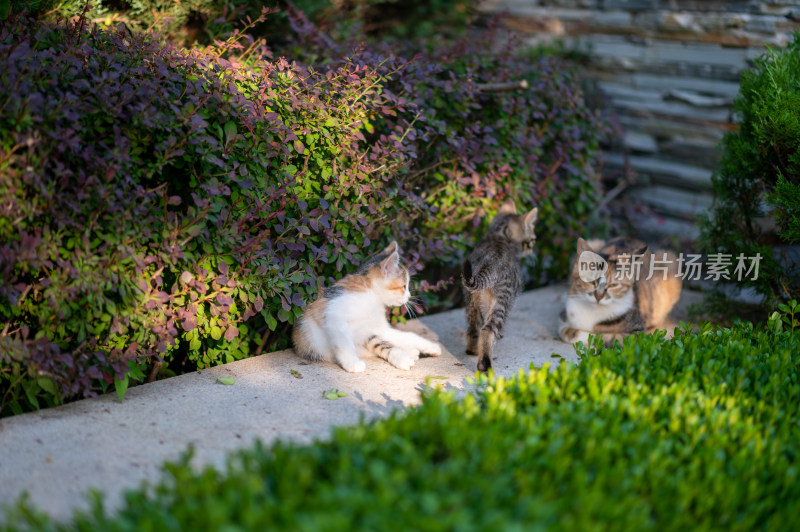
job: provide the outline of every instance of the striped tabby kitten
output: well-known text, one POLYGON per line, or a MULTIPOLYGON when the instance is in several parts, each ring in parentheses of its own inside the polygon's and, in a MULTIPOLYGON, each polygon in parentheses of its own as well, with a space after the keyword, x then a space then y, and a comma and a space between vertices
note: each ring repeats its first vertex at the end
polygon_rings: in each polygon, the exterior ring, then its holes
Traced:
POLYGON ((580 237, 577 244, 577 259, 573 266, 570 286, 565 310, 560 315, 559 334, 562 340, 569 343, 582 342, 587 343, 589 334, 601 335, 605 344, 610 345, 628 335, 642 331, 651 332, 665 321, 666 317, 680 297, 681 283, 678 260, 673 253, 658 251, 653 254, 643 242, 626 238, 615 238, 607 242, 595 241, 588 243, 580 237), (592 281, 587 282, 580 274, 581 256, 586 251, 597 253, 609 266, 592 281), (631 256, 641 256, 641 264, 638 275, 631 273, 631 256), (647 281, 653 259, 654 269, 652 277, 647 281))
POLYGON ((296 352, 306 359, 335 362, 348 372, 363 372, 366 366, 359 354, 372 353, 400 369, 409 370, 422 354, 436 357, 442 353, 440 346, 413 333, 400 331, 391 327, 386 317, 386 308, 407 304, 410 296, 408 288, 409 273, 399 262, 399 250, 396 242, 392 242, 388 247, 361 266, 356 273, 350 274, 323 290, 322 296, 307 306, 293 328, 293 340, 296 352))
POLYGON ((521 267, 519 258, 532 254, 535 239, 534 226, 538 212, 536 208, 523 215, 517 215, 513 201, 507 200, 490 224, 488 232, 464 261, 462 273, 468 326, 466 353, 470 355, 478 355, 477 370, 486 373, 492 364, 491 359, 496 341, 501 338, 506 319, 521 288, 521 267))

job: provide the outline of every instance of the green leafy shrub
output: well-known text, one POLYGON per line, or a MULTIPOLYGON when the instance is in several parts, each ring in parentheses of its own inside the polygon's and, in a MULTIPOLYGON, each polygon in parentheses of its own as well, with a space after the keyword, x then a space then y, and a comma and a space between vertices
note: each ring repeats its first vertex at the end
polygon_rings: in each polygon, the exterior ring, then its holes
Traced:
POLYGON ((61 397, 95 393, 98 382, 124 381, 131 363, 148 365, 151 357, 179 358, 199 367, 245 357, 259 337, 246 321, 258 314, 265 331, 288 326, 317 286, 300 282, 317 274, 333 275, 369 255, 369 241, 390 233, 390 227, 367 223, 370 211, 397 218, 409 205, 392 200, 395 190, 375 191, 371 205, 352 201, 367 192, 363 179, 386 177, 379 168, 391 166, 393 149, 371 162, 360 162, 359 131, 367 109, 384 103, 374 87, 380 78, 374 70, 345 64, 327 75, 312 75, 283 61, 258 63, 258 71, 219 67, 201 53, 188 53, 124 31, 83 30, 78 26, 27 25, 19 21, 2 33, 4 65, 0 118, 3 152, 0 191, 5 206, 0 223, 0 270, 7 275, 0 289, 0 316, 6 325, 1 338, 3 410, 21 411, 30 397, 18 388, 28 377, 43 386, 54 381, 61 397))
MULTIPOLYGON (((122 392, 135 379, 232 361, 267 348, 286 348, 286 332, 321 283, 344 274, 393 237, 401 241, 408 263, 417 270, 429 264, 419 290, 439 290, 455 272, 462 250, 508 194, 539 205, 541 252, 549 258, 529 267, 537 282, 560 276, 571 252, 569 240, 580 232, 597 195, 593 163, 602 120, 586 107, 568 69, 557 60, 521 61, 509 46, 496 56, 480 56, 478 44, 461 41, 409 62, 384 49, 361 48, 345 56, 330 52, 317 67, 271 58, 271 51, 238 33, 214 46, 184 50, 121 26, 102 28, 81 17, 65 23, 34 22, 15 17, 0 26, 0 302, 0 414, 5 415, 115 387, 122 392), (480 82, 528 79, 530 91, 495 93, 481 91, 480 82)), ((314 41, 317 29, 297 19, 298 40, 314 41)))
POLYGON ((713 177, 715 201, 711 217, 704 224, 702 239, 706 253, 728 253, 735 257, 742 253, 747 257, 762 256, 758 280, 745 280, 741 285, 753 287, 766 297, 765 307, 800 296, 800 266, 791 254, 781 253, 776 257, 773 247, 800 242, 800 102, 800 34, 795 34, 793 42, 786 49, 773 49, 754 62, 753 68, 742 75, 741 89, 733 107, 740 118, 739 130, 726 134, 722 142, 723 153, 720 170, 713 177))
POLYGON ((380 421, 335 430, 330 441, 304 446, 281 444, 261 446, 233 455, 223 473, 209 468, 199 472, 189 466, 189 458, 167 466, 164 479, 152 487, 129 493, 123 508, 112 516, 98 508, 59 527, 21 505, 15 515, 43 530, 186 530, 190 529, 285 530, 594 530, 788 530, 800 526, 800 486, 796 461, 800 446, 800 324, 796 319, 800 306, 793 302, 790 314, 776 315, 765 325, 742 323, 728 329, 704 325, 696 334, 684 328, 668 341, 659 334, 628 337, 622 347, 608 349, 599 344, 580 348, 581 365, 562 363, 552 371, 545 367, 509 378, 479 378, 477 393, 457 401, 453 394, 430 389, 421 406, 380 421))
MULTIPOLYGON (((527 262, 526 273, 534 286, 562 279, 572 256, 574 239, 586 231, 587 220, 595 210, 602 194, 595 169, 599 144, 613 134, 607 116, 586 104, 575 70, 558 57, 548 55, 532 58, 522 53, 518 41, 499 39, 492 28, 427 50, 416 42, 396 42, 390 47, 377 44, 367 46, 355 58, 366 64, 382 63, 391 72, 383 85, 386 95, 397 95, 405 105, 399 107, 396 114, 378 114, 368 125, 368 139, 387 137, 408 146, 394 174, 408 183, 429 208, 421 234, 443 229, 456 252, 434 252, 425 267, 438 273, 428 281, 458 276, 461 256, 484 228, 504 197, 513 196, 520 206, 538 205, 540 214, 537 224, 537 255, 542 259, 527 262), (414 56, 414 60, 402 68, 386 58, 398 50, 414 56), (495 92, 484 88, 490 85, 512 85, 524 81, 529 89, 495 92), (485 53, 486 42, 498 43, 495 53, 485 53)), ((297 33, 298 61, 335 65, 351 56, 341 54, 358 46, 354 41, 334 46, 301 13, 292 20, 297 33)))

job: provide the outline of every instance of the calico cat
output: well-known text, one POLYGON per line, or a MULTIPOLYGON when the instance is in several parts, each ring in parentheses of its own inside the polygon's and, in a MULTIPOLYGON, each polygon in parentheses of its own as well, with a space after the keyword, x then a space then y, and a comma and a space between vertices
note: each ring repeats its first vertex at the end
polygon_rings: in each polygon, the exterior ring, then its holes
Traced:
POLYGON ((399 250, 396 242, 392 242, 388 247, 365 263, 354 273, 346 276, 324 290, 319 298, 307 306, 293 328, 293 340, 296 352, 306 359, 335 362, 348 372, 363 372, 366 366, 359 354, 372 353, 400 369, 409 370, 422 354, 438 357, 441 353, 440 346, 413 333, 400 331, 391 327, 386 317, 386 308, 403 305, 409 301, 409 272, 400 264, 399 250))
POLYGON ((644 242, 626 238, 615 238, 607 242, 599 241, 587 242, 579 237, 577 244, 577 259, 572 268, 571 281, 565 310, 560 314, 559 333, 562 340, 569 343, 582 342, 587 343, 589 334, 601 335, 605 344, 610 345, 628 335, 642 331, 651 332, 661 325, 680 297, 681 283, 678 260, 672 252, 651 252, 644 242), (608 265, 593 281, 580 273, 581 257, 584 252, 597 253, 608 265), (641 257, 638 275, 632 269, 632 257, 641 257), (655 259, 653 275, 649 280, 650 264, 655 259))
POLYGON ((463 262, 462 276, 468 324, 466 354, 478 355, 477 370, 486 373, 492 364, 491 359, 496 341, 501 338, 505 322, 522 285, 520 258, 531 254, 535 240, 534 227, 538 212, 536 208, 523 215, 517 215, 513 201, 507 200, 491 222, 487 233, 463 262))

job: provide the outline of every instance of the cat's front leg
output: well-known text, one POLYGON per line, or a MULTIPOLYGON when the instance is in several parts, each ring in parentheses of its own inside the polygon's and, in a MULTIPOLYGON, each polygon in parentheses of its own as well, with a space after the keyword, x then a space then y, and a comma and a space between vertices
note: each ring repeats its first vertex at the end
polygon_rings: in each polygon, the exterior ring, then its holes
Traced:
POLYGON ((405 351, 410 353, 418 359, 420 355, 431 356, 440 356, 442 352, 441 346, 439 344, 426 339, 412 332, 400 331, 389 326, 383 333, 386 338, 405 351))
POLYGON ((590 332, 571 327, 567 325, 565 325, 559 328, 559 335, 563 342, 573 344, 578 342, 582 342, 588 346, 590 332))
POLYGON ((366 350, 385 360, 398 369, 406 370, 410 370, 418 358, 393 344, 392 342, 379 335, 372 335, 368 337, 364 346, 366 350))
POLYGON ((567 318, 567 311, 565 310, 560 313, 558 333, 561 340, 567 343, 572 344, 579 342, 583 342, 584 344, 588 344, 588 340, 589 332, 572 326, 572 325, 567 318))

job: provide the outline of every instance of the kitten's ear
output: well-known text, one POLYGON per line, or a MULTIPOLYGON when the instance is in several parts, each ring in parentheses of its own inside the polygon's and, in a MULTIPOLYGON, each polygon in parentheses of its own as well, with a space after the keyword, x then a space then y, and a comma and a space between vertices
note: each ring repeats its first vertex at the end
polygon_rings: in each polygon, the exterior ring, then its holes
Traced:
POLYGON ((510 198, 503 203, 498 212, 498 214, 516 214, 516 208, 513 200, 510 198))
POLYGON ((387 258, 381 261, 380 265, 382 273, 385 278, 389 278, 393 276, 396 272, 399 267, 399 254, 395 243, 393 242, 395 246, 393 250, 387 258))
POLYGON ((641 255, 643 263, 649 265, 651 258, 653 254, 647 245, 643 246, 634 253, 641 255))
POLYGON ((390 255, 396 251, 399 253, 399 248, 397 242, 393 240, 381 253, 383 255, 390 255))
POLYGON ((577 241, 577 253, 579 256, 585 251, 594 251, 585 240, 581 237, 579 237, 577 241))
POLYGON ((650 252, 648 245, 644 245, 632 251, 628 251, 620 253, 615 252, 609 257, 609 261, 616 261, 620 260, 620 256, 629 258, 625 260, 631 260, 630 257, 633 257, 637 260, 643 260, 646 265, 650 252))
POLYGON ((538 218, 538 208, 534 208, 524 216, 523 221, 525 226, 532 229, 535 223, 538 218))

